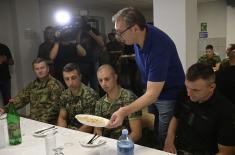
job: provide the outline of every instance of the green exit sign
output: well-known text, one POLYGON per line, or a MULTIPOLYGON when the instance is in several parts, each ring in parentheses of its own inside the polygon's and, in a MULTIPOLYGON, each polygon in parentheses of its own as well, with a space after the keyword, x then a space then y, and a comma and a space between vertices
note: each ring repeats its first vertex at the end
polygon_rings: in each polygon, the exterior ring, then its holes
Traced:
POLYGON ((203 22, 202 24, 201 22, 201 32, 207 32, 207 23, 203 22))

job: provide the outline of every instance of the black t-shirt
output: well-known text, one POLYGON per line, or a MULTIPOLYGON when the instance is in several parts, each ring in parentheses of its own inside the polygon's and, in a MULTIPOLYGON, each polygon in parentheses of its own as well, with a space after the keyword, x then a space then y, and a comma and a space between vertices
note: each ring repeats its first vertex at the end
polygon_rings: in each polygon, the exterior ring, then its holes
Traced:
POLYGON ((59 50, 57 55, 54 61, 54 67, 55 73, 55 77, 63 83, 64 82, 63 77, 62 71, 64 66, 69 63, 78 63, 78 56, 76 48, 76 45, 71 43, 67 44, 64 44, 60 43, 59 46, 59 50))
POLYGON ((219 91, 225 96, 235 105, 235 93, 234 95, 235 87, 235 66, 228 66, 223 69, 216 72, 216 85, 219 91))
POLYGON ((44 42, 39 46, 38 57, 42 58, 46 60, 50 60, 50 57, 49 57, 51 49, 53 48, 54 44, 53 42, 44 42))
POLYGON ((214 93, 212 97, 207 101, 203 103, 192 102, 186 94, 187 94, 185 89, 183 93, 182 93, 178 103, 176 104, 174 116, 179 120, 179 123, 177 129, 176 137, 176 141, 175 141, 177 149, 182 149, 186 150, 190 152, 207 151, 211 152, 213 154, 218 151, 217 144, 228 146, 235 146, 235 106, 228 100, 218 92, 214 93))
MULTIPOLYGON (((88 33, 88 31, 84 30, 82 30, 80 36, 80 43, 82 46, 86 51, 86 55, 82 57, 79 57, 79 62, 86 63, 93 63, 97 62, 99 55, 99 49, 100 51, 98 43, 96 42, 94 38, 91 37, 88 33)), ((99 32, 95 29, 91 28, 92 32, 98 36, 99 36, 99 32)))
MULTIPOLYGON (((0 75, 1 73, 0 77, 0 81, 2 81, 7 80, 11 78, 9 70, 9 65, 6 63, 2 63, 4 64, 0 64, 0 75)), ((9 59, 12 59, 12 57, 11 53, 9 49, 6 45, 0 43, 0 55, 3 56, 5 55, 9 61, 9 59)))

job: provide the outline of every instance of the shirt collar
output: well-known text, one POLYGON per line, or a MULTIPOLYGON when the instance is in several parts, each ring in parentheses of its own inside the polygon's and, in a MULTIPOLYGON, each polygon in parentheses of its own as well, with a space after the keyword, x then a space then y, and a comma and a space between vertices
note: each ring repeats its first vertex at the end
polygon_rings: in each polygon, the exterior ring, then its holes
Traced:
MULTIPOLYGON (((84 85, 81 81, 80 88, 78 89, 80 89, 78 94, 76 95, 75 96, 80 96, 78 97, 82 96, 82 95, 84 91, 84 85)), ((68 91, 69 95, 74 96, 69 88, 68 90, 70 91, 68 91)))
MULTIPOLYGON (((115 100, 114 102, 118 99, 119 99, 123 91, 123 87, 122 89, 119 85, 118 87, 119 91, 119 95, 118 96, 115 100)), ((105 102, 109 102, 110 103, 108 100, 107 94, 106 92, 104 100, 105 102)))
POLYGON ((144 42, 143 49, 141 49, 143 53, 144 52, 150 51, 150 50, 152 43, 151 39, 152 37, 152 26, 147 24, 146 27, 146 33, 144 42))
POLYGON ((47 75, 49 76, 43 80, 41 80, 37 79, 39 78, 35 79, 34 83, 36 87, 43 88, 47 86, 48 81, 52 78, 51 75, 47 75))

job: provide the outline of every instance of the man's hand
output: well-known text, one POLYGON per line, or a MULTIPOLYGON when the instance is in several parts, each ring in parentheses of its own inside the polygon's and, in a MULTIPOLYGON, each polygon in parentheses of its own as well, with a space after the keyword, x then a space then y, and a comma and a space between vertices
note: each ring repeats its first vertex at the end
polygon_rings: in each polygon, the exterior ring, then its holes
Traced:
POLYGON ((118 108, 120 109, 114 113, 113 114, 107 126, 105 127, 110 128, 115 128, 122 125, 124 119, 126 115, 126 113, 124 109, 124 107, 120 107, 122 108, 118 108))
POLYGON ((2 108, 0 108, 0 114, 6 113, 4 112, 6 111, 2 108))
POLYGON ((10 98, 9 103, 13 103, 14 101, 14 99, 11 99, 10 98))
POLYGON ((7 62, 7 57, 4 55, 0 55, 0 64, 2 64, 6 62, 7 62))
POLYGON ((169 142, 169 141, 167 138, 165 142, 164 149, 163 150, 170 153, 176 154, 177 152, 177 151, 173 142, 169 142))

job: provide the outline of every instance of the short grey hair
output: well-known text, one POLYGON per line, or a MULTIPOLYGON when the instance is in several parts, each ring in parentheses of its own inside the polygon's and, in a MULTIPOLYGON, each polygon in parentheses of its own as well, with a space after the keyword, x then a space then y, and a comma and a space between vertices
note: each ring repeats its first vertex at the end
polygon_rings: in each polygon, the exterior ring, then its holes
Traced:
POLYGON ((132 26, 136 24, 140 27, 141 31, 142 30, 146 27, 146 20, 144 16, 140 11, 133 7, 128 7, 124 8, 120 10, 112 17, 112 21, 115 22, 121 17, 124 20, 127 25, 128 26, 132 26))

